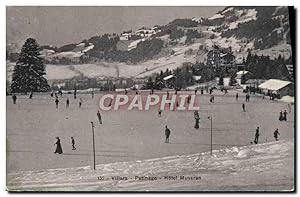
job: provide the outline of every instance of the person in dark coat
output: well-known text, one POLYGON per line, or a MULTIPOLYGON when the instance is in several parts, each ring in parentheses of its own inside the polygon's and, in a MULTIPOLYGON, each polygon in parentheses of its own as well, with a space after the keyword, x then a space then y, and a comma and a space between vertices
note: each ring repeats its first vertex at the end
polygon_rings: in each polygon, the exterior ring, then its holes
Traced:
POLYGON ((286 121, 287 121, 287 111, 285 109, 283 115, 283 120, 286 121))
POLYGON ((169 92, 167 90, 167 100, 169 97, 169 92))
POLYGON ((79 108, 81 108, 83 102, 81 97, 80 99, 79 102, 79 108))
POLYGON ((78 98, 77 97, 77 90, 75 86, 74 91, 74 99, 78 98))
POLYGON ((279 131, 278 130, 277 128, 274 132, 274 137, 277 142, 278 140, 278 135, 280 135, 279 131))
POLYGON ((12 96, 13 104, 16 104, 17 97, 14 93, 12 96))
POLYGON ((237 92, 236 94, 236 99, 237 101, 239 96, 237 92))
POLYGON ((283 114, 281 110, 280 112, 279 121, 282 121, 283 119, 283 114))
POLYGON ((158 117, 161 117, 162 112, 161 108, 159 111, 158 109, 158 117))
POLYGON ((191 100, 191 95, 188 95, 187 100, 187 104, 189 104, 191 100))
POLYGON ((201 94, 203 94, 203 87, 201 90, 201 94))
POLYGON ((195 96, 197 93, 198 89, 196 87, 195 92, 195 96))
POLYGON ((259 132, 259 127, 257 127, 255 135, 254 143, 257 144, 258 143, 259 135, 260 135, 259 132))
POLYGON ((66 104, 66 108, 70 107, 69 106, 69 99, 67 97, 66 104))
POLYGON ((165 143, 169 143, 169 137, 171 132, 169 128, 168 128, 166 124, 165 129, 165 134, 166 140, 165 138, 165 143))
POLYGON ((128 93, 127 89, 125 87, 125 95, 129 94, 128 93))
POLYGON ((242 106, 244 113, 245 111, 245 104, 243 102, 242 106))
POLYGON ((55 153, 62 154, 63 153, 62 148, 59 137, 56 137, 57 141, 54 145, 56 144, 56 146, 57 144, 56 149, 54 153, 57 154, 55 153))
POLYGON ((246 97, 246 102, 249 102, 250 98, 250 96, 247 92, 246 97))
POLYGON ((58 105, 59 101, 57 97, 55 101, 56 105, 56 108, 58 108, 58 105))
POLYGON ((199 116, 195 118, 195 124, 194 128, 197 129, 199 129, 199 120, 200 120, 199 116))
POLYGON ((53 92, 53 90, 50 95, 52 98, 54 93, 53 92))
POLYGON ((29 99, 32 99, 33 95, 33 92, 31 92, 29 96, 29 99))
POLYGON ((76 150, 75 143, 75 141, 73 137, 71 137, 72 149, 72 150, 76 150))
POLYGON ((100 124, 102 124, 102 118, 100 113, 98 109, 97 116, 100 124))

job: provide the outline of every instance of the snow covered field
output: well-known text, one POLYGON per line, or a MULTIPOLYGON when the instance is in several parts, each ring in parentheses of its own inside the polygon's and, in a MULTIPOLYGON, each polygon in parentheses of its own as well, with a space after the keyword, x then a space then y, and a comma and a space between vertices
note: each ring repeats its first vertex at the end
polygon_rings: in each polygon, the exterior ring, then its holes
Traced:
POLYGON ((186 155, 181 155, 145 160, 140 160, 128 162, 121 162, 97 165, 96 170, 92 170, 90 166, 74 168, 57 169, 53 169, 42 171, 34 171, 11 173, 8 176, 8 188, 11 192, 20 190, 25 191, 194 191, 290 191, 294 189, 294 179, 293 140, 283 140, 278 142, 273 142, 257 145, 245 146, 239 148, 235 147, 214 151, 212 156, 208 153, 201 153, 186 155))
POLYGON ((65 95, 60 99, 59 108, 55 108, 54 99, 47 95, 34 95, 32 101, 26 96, 18 96, 17 105, 13 105, 11 98, 7 96, 7 184, 9 189, 14 190, 23 189, 38 190, 134 190, 290 190, 293 186, 293 164, 294 110, 289 114, 287 123, 278 121, 280 110, 287 109, 287 104, 254 96, 246 103, 246 112, 242 112, 242 104, 245 100, 245 96, 239 91, 240 99, 235 101, 235 90, 226 95, 220 92, 215 92, 215 104, 209 103, 209 95, 197 95, 200 102, 200 129, 194 129, 194 123, 193 112, 164 111, 161 117, 157 117, 157 110, 143 112, 122 110, 102 112, 103 125, 98 124, 96 113, 98 109, 97 104, 100 95, 95 95, 93 100, 89 94, 77 95, 84 100, 82 108, 78 108, 78 100, 73 100, 73 95, 65 95), (123 176, 136 176, 151 175, 156 176, 175 175, 202 176, 201 182, 179 181, 117 181, 109 180, 103 181, 94 179, 99 176, 110 177, 114 175, 123 176), (96 161, 98 170, 94 172, 90 168, 93 162, 91 125, 90 121, 95 121, 96 161), (210 122, 208 116, 213 116, 213 150, 225 149, 215 152, 213 157, 203 153, 210 150, 210 122), (260 145, 242 148, 247 150, 242 151, 240 147, 248 145, 254 140, 255 129, 259 125, 261 133, 259 143, 270 143, 264 145, 260 145), (60 155, 54 155, 56 136, 60 137, 64 153, 60 155), (171 131, 170 144, 164 144, 164 128, 167 124, 171 131), (280 134, 280 142, 274 143, 273 132, 278 127, 280 134), (77 150, 72 152, 70 136, 75 138, 77 150), (65 103, 67 96, 70 98, 70 109, 65 109, 65 103))

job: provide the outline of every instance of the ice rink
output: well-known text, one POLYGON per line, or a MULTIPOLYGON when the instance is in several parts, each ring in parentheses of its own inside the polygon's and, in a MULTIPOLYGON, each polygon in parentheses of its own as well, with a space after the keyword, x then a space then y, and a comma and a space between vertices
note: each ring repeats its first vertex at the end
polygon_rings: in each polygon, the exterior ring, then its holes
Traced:
MULTIPOLYGON (((101 112, 103 124, 99 124, 96 114, 98 109, 98 101, 101 94, 96 94, 92 100, 91 94, 78 94, 76 100, 70 95, 65 94, 60 98, 59 109, 55 108, 54 98, 47 94, 33 95, 33 99, 28 99, 29 95, 25 96, 18 96, 17 104, 13 105, 11 97, 7 96, 7 173, 12 172, 75 167, 93 165, 91 121, 95 122, 96 164, 100 164, 124 161, 129 161, 205 152, 210 150, 210 120, 206 117, 213 116, 213 150, 238 146, 249 145, 254 139, 256 127, 260 126, 260 134, 259 143, 274 141, 273 133, 277 127, 280 133, 279 139, 294 139, 294 108, 293 104, 291 113, 287 115, 289 121, 279 122, 279 111, 289 110, 287 103, 272 101, 267 97, 263 99, 259 96, 251 95, 250 102, 245 102, 245 94, 239 91, 239 98, 236 102, 235 96, 236 91, 232 90, 225 94, 219 91, 215 91, 215 103, 209 103, 210 94, 205 93, 201 96, 199 90, 197 97, 200 104, 200 126, 198 130, 194 129, 194 111, 162 111, 162 117, 158 117, 157 110, 143 111, 129 111, 125 110, 101 112), (56 137, 60 137, 64 154, 54 154, 56 137), (166 124, 171 129, 170 144, 164 143, 164 130, 166 124), (75 138, 77 150, 73 151, 71 144, 71 136, 75 138), (66 100, 68 96, 70 100, 70 107, 66 109, 66 100), (83 98, 83 104, 81 108, 78 107, 79 98, 83 98), (242 102, 246 104, 246 112, 242 112, 242 102)), ((195 94, 192 90, 189 94, 195 94)), ((141 94, 150 94, 145 92, 141 94)))

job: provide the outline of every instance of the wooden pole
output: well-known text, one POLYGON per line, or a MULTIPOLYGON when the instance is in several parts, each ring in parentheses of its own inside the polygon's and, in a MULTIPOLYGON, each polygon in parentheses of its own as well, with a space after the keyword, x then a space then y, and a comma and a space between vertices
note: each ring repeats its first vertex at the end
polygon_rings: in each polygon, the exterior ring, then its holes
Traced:
POLYGON ((93 162, 94 160, 93 165, 94 170, 96 170, 95 157, 96 156, 95 153, 95 147, 94 132, 94 125, 92 121, 91 120, 92 127, 92 131, 93 145, 93 156, 94 157, 93 160, 94 158, 93 162))
POLYGON ((210 115, 208 118, 211 122, 211 132, 210 145, 210 152, 212 156, 212 137, 213 139, 212 132, 212 118, 210 115))
POLYGON ((211 156, 212 154, 212 137, 213 139, 212 132, 212 117, 210 117, 211 123, 211 156))

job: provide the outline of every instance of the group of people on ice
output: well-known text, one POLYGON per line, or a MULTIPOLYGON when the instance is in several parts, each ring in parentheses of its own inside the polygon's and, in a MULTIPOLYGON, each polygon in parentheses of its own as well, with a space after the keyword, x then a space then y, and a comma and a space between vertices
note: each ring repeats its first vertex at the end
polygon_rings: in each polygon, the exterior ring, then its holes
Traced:
MULTIPOLYGON (((56 145, 56 148, 54 153, 57 154, 55 153, 59 154, 62 154, 63 152, 63 151, 60 138, 58 137, 56 137, 57 140, 55 144, 53 145, 56 145)), ((76 150, 75 143, 75 141, 73 137, 71 137, 71 140, 72 150, 76 150)))
MULTIPOLYGON (((258 126, 255 133, 254 143, 257 144, 258 144, 259 137, 260 135, 260 131, 258 126)), ((274 131, 273 135, 276 142, 277 141, 278 141, 279 136, 280 134, 278 128, 274 131)))
POLYGON ((284 112, 280 111, 279 121, 287 121, 287 112, 285 109, 284 112))

